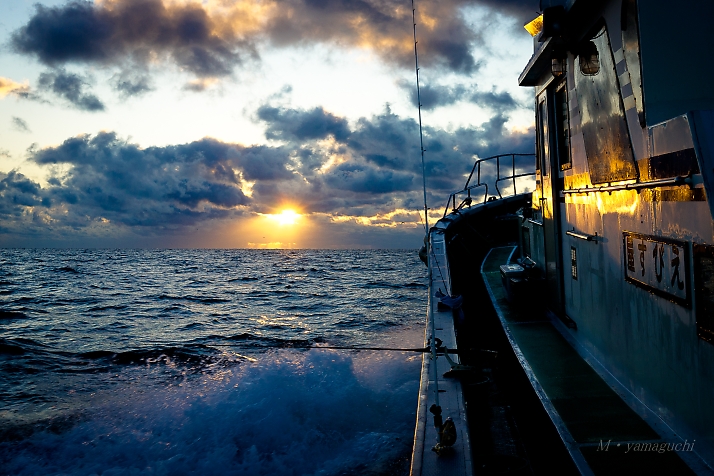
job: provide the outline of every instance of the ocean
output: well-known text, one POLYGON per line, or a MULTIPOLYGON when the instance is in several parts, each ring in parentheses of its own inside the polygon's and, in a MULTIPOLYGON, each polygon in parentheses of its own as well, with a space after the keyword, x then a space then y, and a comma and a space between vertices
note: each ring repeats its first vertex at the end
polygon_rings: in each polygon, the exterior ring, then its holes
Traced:
POLYGON ((422 346, 426 305, 426 269, 413 250, 105 250, 0 249, 0 475, 407 475, 416 415, 421 354, 405 352, 319 349, 320 346, 409 348, 422 346))

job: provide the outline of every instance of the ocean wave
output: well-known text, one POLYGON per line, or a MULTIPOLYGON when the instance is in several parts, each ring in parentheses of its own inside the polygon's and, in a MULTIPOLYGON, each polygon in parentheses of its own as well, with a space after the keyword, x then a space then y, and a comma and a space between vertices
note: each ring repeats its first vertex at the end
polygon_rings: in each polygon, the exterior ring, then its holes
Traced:
POLYGON ((0 319, 0 429, 23 422, 32 425, 29 433, 17 426, 13 437, 0 437, 0 472, 12 474, 287 474, 339 475, 392 474, 389 464, 408 460, 413 424, 416 393, 419 365, 378 352, 348 352, 314 348, 319 345, 378 346, 403 328, 416 329, 417 342, 424 338, 420 326, 426 299, 421 283, 425 273, 422 264, 400 252, 315 251, 273 252, 243 250, 7 250, 0 274, 1 290, 12 289, 14 294, 0 297, 5 311, 24 314, 0 319), (361 419, 372 419, 385 426, 364 425, 361 419), (77 409, 86 409, 88 418, 73 416, 77 409), (406 378, 411 379, 406 390, 396 390, 406 378))
POLYGON ((55 271, 62 272, 66 272, 76 274, 80 274, 80 272, 76 269, 70 266, 64 266, 60 268, 55 269, 57 270, 55 271))
POLYGON ((237 367, 233 373, 219 379, 201 377, 174 385, 158 387, 150 380, 139 378, 132 384, 105 390, 86 400, 80 412, 72 408, 58 415, 5 425, 6 431, 0 434, 0 464, 5 472, 16 475, 103 474, 127 474, 276 475, 295 476, 307 474, 332 475, 405 474, 407 470, 417 401, 418 363, 399 357, 380 360, 379 375, 364 374, 365 362, 358 357, 319 350, 298 356, 286 351, 273 353, 254 363, 237 367))
POLYGON ((13 344, 0 343, 0 354, 11 355, 22 355, 26 352, 21 346, 11 345, 13 344))
POLYGON ((124 304, 107 304, 103 305, 99 305, 91 307, 86 311, 90 312, 111 311, 120 311, 128 309, 130 305, 124 304))
POLYGON ((93 360, 107 360, 116 365, 157 364, 164 363, 183 364, 211 364, 219 361, 223 362, 226 360, 220 351, 203 344, 189 344, 189 345, 169 347, 160 347, 144 349, 137 349, 126 351, 116 352, 104 350, 91 351, 78 354, 78 357, 93 360))
POLYGON ((214 297, 205 297, 189 295, 185 296, 179 296, 167 294, 161 294, 155 299, 164 300, 181 300, 195 302, 205 303, 209 304, 230 302, 232 300, 228 298, 214 297))
POLYGON ((251 346, 275 348, 309 348, 316 342, 320 342, 320 338, 312 339, 283 339, 275 337, 261 336, 248 333, 233 335, 234 336, 223 337, 223 339, 231 341, 239 341, 242 343, 250 343, 251 346))
POLYGON ((370 288, 402 289, 406 288, 409 289, 425 289, 427 288, 426 284, 422 283, 415 282, 411 282, 403 284, 397 284, 389 282, 379 281, 370 281, 365 284, 365 287, 370 288))
POLYGON ((0 311, 0 319, 23 319, 29 317, 23 312, 15 311, 1 310, 0 311))

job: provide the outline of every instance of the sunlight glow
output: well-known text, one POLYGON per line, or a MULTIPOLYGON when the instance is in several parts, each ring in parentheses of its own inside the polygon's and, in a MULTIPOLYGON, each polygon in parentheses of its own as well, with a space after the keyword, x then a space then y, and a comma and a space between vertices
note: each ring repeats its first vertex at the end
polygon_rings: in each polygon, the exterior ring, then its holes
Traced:
POLYGON ((284 209, 280 214, 268 215, 271 219, 276 221, 281 226, 290 225, 294 225, 300 217, 301 215, 293 210, 289 209, 284 209))
MULTIPOLYGON (((423 221, 418 210, 412 210, 399 208, 387 213, 378 213, 372 216, 361 216, 339 215, 329 216, 331 222, 338 223, 354 222, 359 225, 386 228, 390 228, 405 227, 412 228, 420 225, 423 221)), ((437 218, 441 218, 440 214, 437 218)))
POLYGON ((275 242, 261 243, 247 242, 247 248, 252 249, 294 249, 298 246, 295 242, 291 242, 287 243, 283 242, 275 242))

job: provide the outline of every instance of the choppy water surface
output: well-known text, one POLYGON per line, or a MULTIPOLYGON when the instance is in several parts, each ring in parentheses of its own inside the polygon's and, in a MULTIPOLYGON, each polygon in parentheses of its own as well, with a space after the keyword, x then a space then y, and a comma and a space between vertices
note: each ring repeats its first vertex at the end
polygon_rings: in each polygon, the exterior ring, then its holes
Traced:
POLYGON ((255 474, 316 475, 399 474, 407 472, 416 412, 420 355, 398 352, 367 352, 319 350, 316 345, 418 347, 422 342, 426 292, 425 270, 414 251, 102 250, 5 250, 0 250, 0 474, 82 474, 113 475, 136 474, 255 474))

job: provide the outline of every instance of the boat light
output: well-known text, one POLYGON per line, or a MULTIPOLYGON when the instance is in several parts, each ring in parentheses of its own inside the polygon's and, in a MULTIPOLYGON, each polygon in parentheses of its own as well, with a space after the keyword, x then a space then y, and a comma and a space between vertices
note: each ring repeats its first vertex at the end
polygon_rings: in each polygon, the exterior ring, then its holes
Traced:
POLYGON ((554 77, 558 77, 562 76, 566 72, 567 64, 567 54, 562 51, 554 51, 551 58, 551 71, 554 77))
POLYGON ((524 29, 533 37, 537 35, 542 31, 543 25, 543 16, 542 14, 537 17, 528 23, 524 25, 524 29))

